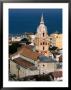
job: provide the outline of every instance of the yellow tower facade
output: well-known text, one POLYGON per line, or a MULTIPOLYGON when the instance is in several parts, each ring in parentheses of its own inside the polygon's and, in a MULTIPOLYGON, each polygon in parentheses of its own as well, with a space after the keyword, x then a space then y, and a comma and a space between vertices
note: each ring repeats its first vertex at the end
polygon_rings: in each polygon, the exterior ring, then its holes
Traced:
POLYGON ((43 54, 47 56, 49 55, 49 50, 48 52, 49 44, 49 38, 47 30, 47 28, 44 23, 43 15, 42 13, 40 24, 37 29, 37 32, 35 36, 35 45, 36 51, 37 51, 41 54, 43 54))

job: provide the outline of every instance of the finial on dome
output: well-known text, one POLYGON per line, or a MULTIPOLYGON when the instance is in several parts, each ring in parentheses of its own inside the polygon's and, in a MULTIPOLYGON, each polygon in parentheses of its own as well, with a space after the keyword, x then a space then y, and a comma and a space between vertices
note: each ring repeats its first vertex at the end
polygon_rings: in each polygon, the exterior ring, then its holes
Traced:
POLYGON ((40 24, 44 24, 44 21, 43 14, 42 12, 41 20, 40 24))
POLYGON ((55 34, 56 34, 60 33, 56 30, 55 34))

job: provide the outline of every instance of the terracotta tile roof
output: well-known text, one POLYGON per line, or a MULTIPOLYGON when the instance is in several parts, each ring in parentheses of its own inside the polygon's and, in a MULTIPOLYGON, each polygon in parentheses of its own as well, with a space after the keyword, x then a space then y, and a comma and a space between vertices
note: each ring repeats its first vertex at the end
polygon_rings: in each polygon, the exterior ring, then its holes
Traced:
POLYGON ((62 71, 56 71, 52 73, 55 78, 62 77, 63 75, 62 76, 62 71))
POLYGON ((34 64, 29 62, 24 59, 23 59, 20 57, 17 58, 16 57, 13 61, 19 65, 25 68, 29 68, 33 66, 34 66, 34 64))
POLYGON ((35 51, 32 51, 30 48, 30 46, 26 46, 24 45, 20 48, 19 48, 17 52, 12 55, 11 56, 11 57, 16 55, 19 54, 31 59, 36 60, 37 60, 37 59, 39 55, 39 53, 35 51))
POLYGON ((25 56, 26 57, 30 58, 34 60, 38 60, 37 59, 39 55, 37 52, 34 52, 30 49, 25 46, 21 49, 21 55, 25 56))
MULTIPOLYGON (((33 45, 26 45, 25 47, 32 50, 34 47, 33 45)), ((23 46, 22 45, 22 47, 23 47, 23 46)))

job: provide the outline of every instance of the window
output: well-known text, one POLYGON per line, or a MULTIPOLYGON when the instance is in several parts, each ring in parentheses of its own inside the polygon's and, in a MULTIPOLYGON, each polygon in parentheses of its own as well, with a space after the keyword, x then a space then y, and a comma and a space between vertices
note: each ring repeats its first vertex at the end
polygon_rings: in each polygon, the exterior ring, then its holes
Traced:
POLYGON ((49 46, 49 43, 48 44, 49 46))
POLYGON ((42 45, 42 43, 39 44, 42 45))
POLYGON ((44 46, 43 49, 44 51, 44 46))
POLYGON ((43 36, 44 38, 44 34, 43 32, 43 36))
POLYGON ((55 37, 58 38, 58 36, 55 37))
POLYGON ((52 38, 49 39, 52 40, 52 38))
POLYGON ((44 41, 43 44, 44 46, 44 41))
POLYGON ((45 66, 43 63, 43 68, 45 66))

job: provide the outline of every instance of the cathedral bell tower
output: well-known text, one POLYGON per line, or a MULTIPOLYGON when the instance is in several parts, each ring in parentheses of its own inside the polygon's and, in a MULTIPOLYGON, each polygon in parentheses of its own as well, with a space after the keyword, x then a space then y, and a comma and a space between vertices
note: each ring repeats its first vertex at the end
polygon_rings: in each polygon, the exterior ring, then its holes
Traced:
POLYGON ((41 54, 48 56, 49 54, 48 48, 49 46, 49 42, 48 37, 47 28, 44 23, 44 21, 43 14, 42 14, 40 23, 38 27, 37 28, 37 32, 35 38, 35 45, 36 51, 37 51, 41 54))

